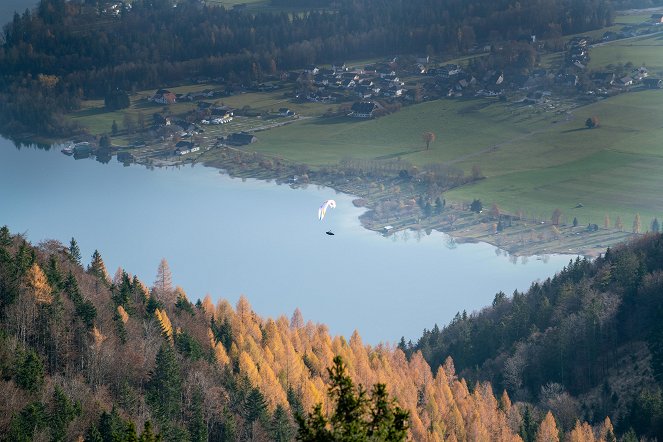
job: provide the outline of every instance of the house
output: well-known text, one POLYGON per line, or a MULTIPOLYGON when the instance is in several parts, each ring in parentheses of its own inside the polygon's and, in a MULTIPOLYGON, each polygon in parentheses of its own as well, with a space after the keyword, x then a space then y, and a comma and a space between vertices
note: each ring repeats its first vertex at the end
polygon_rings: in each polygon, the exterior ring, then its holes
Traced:
POLYGON ((613 85, 615 81, 615 74, 612 72, 598 72, 593 74, 592 74, 591 78, 595 83, 603 85, 613 85))
POLYGON ((344 62, 335 62, 333 63, 332 64, 332 69, 334 72, 339 71, 343 71, 347 70, 347 68, 344 62))
POLYGON ((629 76, 627 76, 620 78, 619 83, 622 86, 631 86, 633 83, 633 78, 629 76))
POLYGON ((365 102, 356 102, 352 105, 351 110, 350 116, 357 118, 373 118, 373 113, 377 106, 374 102, 369 101, 365 102))
POLYGON ((416 63, 424 64, 428 64, 430 60, 430 57, 426 55, 427 56, 418 56, 416 59, 416 63))
POLYGON ((180 155, 180 156, 199 150, 199 148, 194 147, 194 143, 193 142, 183 141, 179 141, 176 145, 174 152, 175 155, 180 155))
POLYGON ((320 69, 316 66, 314 65, 310 65, 306 67, 303 72, 306 74, 310 74, 314 75, 318 74, 319 70, 320 69))
POLYGON ((279 115, 282 116, 294 116, 295 114, 296 113, 292 111, 287 108, 279 108, 279 115))
POLYGON ((257 142, 257 138, 253 135, 249 133, 245 132, 237 132, 239 133, 234 133, 228 136, 226 140, 227 143, 233 145, 244 145, 251 144, 257 142))
POLYGON ((165 104, 171 104, 176 103, 177 99, 175 94, 165 89, 160 89, 155 92, 155 94, 148 100, 156 103, 165 104))
POLYGON ((655 78, 644 78, 643 83, 646 88, 655 89, 659 89, 663 88, 663 80, 655 78))
POLYGON ((659 24, 663 24, 663 14, 659 13, 657 13, 651 15, 651 19, 654 23, 659 24))

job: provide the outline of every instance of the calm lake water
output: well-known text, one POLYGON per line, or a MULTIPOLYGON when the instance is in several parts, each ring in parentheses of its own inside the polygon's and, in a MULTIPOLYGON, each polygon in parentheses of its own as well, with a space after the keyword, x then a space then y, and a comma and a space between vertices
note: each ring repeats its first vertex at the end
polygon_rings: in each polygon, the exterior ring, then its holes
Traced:
POLYGON ((365 343, 396 342, 401 338, 416 340, 425 328, 447 324, 457 311, 473 311, 491 303, 496 291, 526 290, 534 280, 551 276, 569 262, 568 255, 512 260, 489 244, 463 244, 454 247, 445 234, 434 232, 428 236, 410 232, 387 238, 362 228, 357 218, 363 212, 351 204, 352 197, 314 186, 298 190, 261 181, 232 179, 217 170, 201 166, 150 170, 140 166, 125 167, 114 159, 106 165, 92 159, 74 160, 55 149, 17 148, 10 141, 0 138, 0 225, 7 225, 13 233, 24 232, 32 243, 54 238, 67 245, 74 236, 81 247, 84 264, 88 264, 93 251, 98 248, 112 277, 119 266, 152 286, 160 260, 166 258, 173 274, 173 284, 182 286, 192 301, 210 294, 214 300, 226 298, 234 305, 241 294, 245 294, 256 312, 264 317, 290 316, 298 306, 306 319, 327 324, 332 334, 350 335, 357 328, 365 343), (337 209, 331 209, 322 223, 317 218, 317 207, 328 198, 337 200, 337 209), (336 236, 324 234, 330 228, 336 236))

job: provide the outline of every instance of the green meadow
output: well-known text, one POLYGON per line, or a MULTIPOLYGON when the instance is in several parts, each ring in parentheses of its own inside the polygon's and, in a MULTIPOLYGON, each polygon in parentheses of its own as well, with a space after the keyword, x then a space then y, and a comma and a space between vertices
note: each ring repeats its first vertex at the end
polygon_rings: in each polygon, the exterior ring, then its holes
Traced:
POLYGON ((650 75, 663 76, 663 28, 661 33, 652 36, 629 39, 621 41, 615 41, 609 44, 592 48, 590 52, 591 59, 587 69, 594 70, 600 70, 610 65, 625 64, 630 62, 636 67, 644 65, 648 68, 650 75))

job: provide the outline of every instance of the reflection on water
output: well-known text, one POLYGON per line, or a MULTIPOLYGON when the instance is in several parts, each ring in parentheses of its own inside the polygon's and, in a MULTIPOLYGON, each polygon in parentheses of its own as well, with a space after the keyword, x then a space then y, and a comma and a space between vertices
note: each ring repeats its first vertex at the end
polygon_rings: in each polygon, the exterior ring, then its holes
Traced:
POLYGON ((351 197, 317 185, 299 189, 248 179, 233 179, 214 169, 199 166, 152 170, 136 165, 126 167, 117 161, 74 160, 55 149, 15 148, 9 140, 0 139, 0 225, 7 224, 12 232, 26 232, 33 244, 50 237, 67 245, 73 236, 80 246, 86 264, 96 248, 101 254, 111 275, 120 266, 151 286, 160 260, 166 258, 173 273, 173 283, 183 287, 192 301, 209 294, 216 299, 225 298, 234 304, 243 293, 260 316, 289 316, 299 307, 307 320, 326 323, 332 333, 350 336, 356 328, 366 343, 395 342, 402 336, 417 340, 423 329, 448 323, 457 311, 471 311, 489 304, 497 291, 526 290, 534 280, 548 277, 568 263, 569 257, 541 257, 513 265, 517 258, 505 256, 489 244, 459 244, 451 237, 431 230, 403 231, 385 237, 362 228, 357 217, 365 210, 353 206, 351 197), (333 196, 338 206, 321 224, 316 215, 320 203, 333 196), (324 234, 331 229, 336 236, 324 234))

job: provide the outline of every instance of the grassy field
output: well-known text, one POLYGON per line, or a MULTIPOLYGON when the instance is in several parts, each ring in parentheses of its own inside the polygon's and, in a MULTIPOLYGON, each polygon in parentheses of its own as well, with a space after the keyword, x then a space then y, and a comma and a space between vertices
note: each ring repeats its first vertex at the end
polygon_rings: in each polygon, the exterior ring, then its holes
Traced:
POLYGON ((591 55, 591 60, 588 66, 589 70, 597 70, 602 69, 609 65, 625 64, 629 62, 633 63, 636 67, 643 65, 647 67, 651 76, 663 76, 663 28, 661 33, 656 35, 651 36, 612 42, 611 44, 592 48, 590 53, 591 55))

